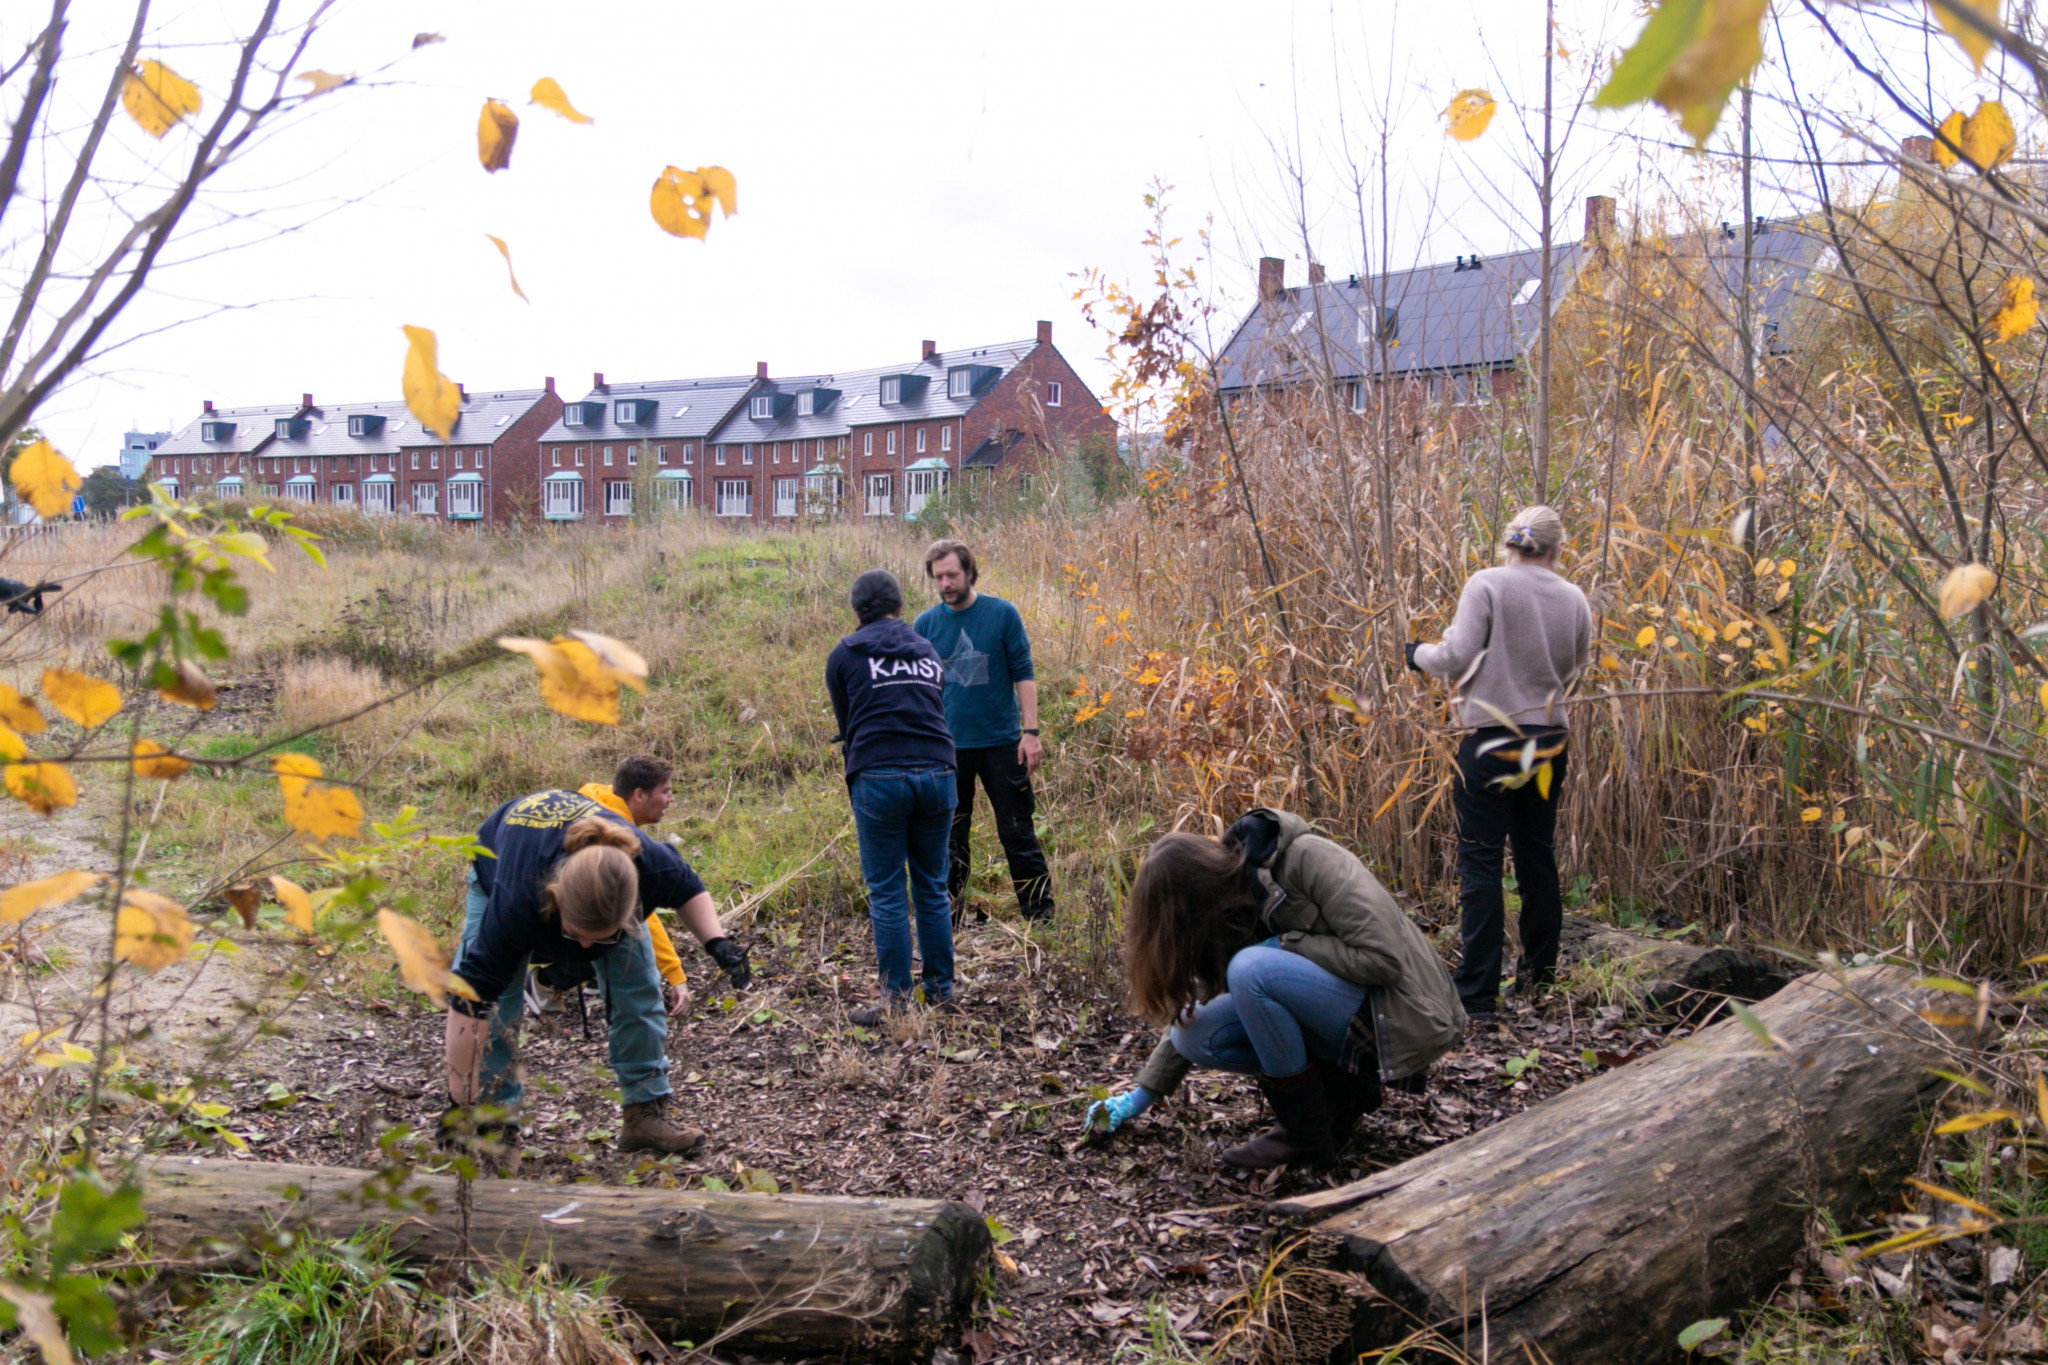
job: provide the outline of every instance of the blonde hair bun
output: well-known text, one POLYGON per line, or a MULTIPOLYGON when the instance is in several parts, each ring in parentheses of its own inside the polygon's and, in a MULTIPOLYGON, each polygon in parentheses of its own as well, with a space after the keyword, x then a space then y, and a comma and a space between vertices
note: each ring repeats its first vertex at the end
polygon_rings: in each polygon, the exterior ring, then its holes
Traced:
POLYGON ((1537 559, 1548 557, 1561 545, 1564 539, 1564 526, 1558 513, 1551 506, 1539 504, 1525 508, 1511 521, 1504 535, 1503 545, 1516 551, 1526 558, 1537 559))
POLYGON ((564 833, 563 848, 565 853, 574 853, 593 846, 607 846, 636 856, 640 850, 639 835, 613 820, 598 816, 586 816, 573 822, 564 833))

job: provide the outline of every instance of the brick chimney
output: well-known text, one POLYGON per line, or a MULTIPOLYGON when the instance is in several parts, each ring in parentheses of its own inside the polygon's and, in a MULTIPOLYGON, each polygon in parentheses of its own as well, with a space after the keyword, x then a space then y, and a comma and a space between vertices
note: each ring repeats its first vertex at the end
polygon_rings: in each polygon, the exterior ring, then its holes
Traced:
POLYGON ((310 409, 314 406, 312 393, 302 393, 302 406, 310 409))
POLYGON ((202 400, 202 410, 204 414, 211 414, 215 411, 213 400, 202 400))
POLYGON ((601 391, 607 388, 604 374, 601 372, 594 372, 592 388, 601 391))
POLYGON ((556 392, 554 376, 544 376, 544 392, 552 396, 556 392))
POLYGON ((1326 274, 1324 266, 1317 262, 1311 261, 1309 265, 1309 284, 1318 285, 1325 282, 1326 274))
POLYGON ((1271 301, 1284 290, 1285 263, 1281 258, 1264 257, 1259 260, 1258 281, 1258 296, 1261 303, 1271 301))
POLYGON ((1612 197, 1595 195, 1585 200, 1583 240, 1587 243, 1596 245, 1611 239, 1615 230, 1615 201, 1612 197))
POLYGON ((1050 320, 1039 320, 1036 325, 1036 340, 1039 345, 1051 345, 1053 325, 1050 320))
POLYGON ((921 341, 921 360, 927 362, 932 360, 936 352, 935 340, 926 339, 921 341))
POLYGON ((1934 162, 1936 141, 1931 137, 1923 136, 1912 136, 1902 139, 1900 150, 1901 160, 1908 162, 1934 162))
POLYGON ((756 378, 766 380, 769 376, 769 371, 768 362, 764 361, 757 361, 756 378))

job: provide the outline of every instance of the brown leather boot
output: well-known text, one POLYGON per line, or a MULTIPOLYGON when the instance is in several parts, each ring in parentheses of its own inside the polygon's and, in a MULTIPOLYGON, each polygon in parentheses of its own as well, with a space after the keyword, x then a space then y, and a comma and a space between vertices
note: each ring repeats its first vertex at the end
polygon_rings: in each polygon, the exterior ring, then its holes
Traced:
POLYGON ((1222 1161, 1241 1169, 1260 1170, 1282 1165, 1327 1163, 1335 1158, 1327 1102, 1322 1080, 1314 1063, 1297 1074, 1281 1077, 1261 1075, 1259 1085, 1280 1122, 1259 1135, 1222 1153, 1222 1161))
POLYGON ((693 1128, 672 1126, 663 1116, 666 1100, 623 1105, 619 1147, 620 1151, 652 1151, 668 1154, 691 1155, 702 1147, 706 1140, 705 1132, 693 1128))
POLYGON ((1355 1076, 1334 1063, 1318 1059, 1315 1064, 1322 1078, 1329 1112, 1333 1147, 1341 1151, 1352 1138, 1363 1115, 1379 1111, 1383 1102, 1383 1088, 1376 1068, 1355 1076))

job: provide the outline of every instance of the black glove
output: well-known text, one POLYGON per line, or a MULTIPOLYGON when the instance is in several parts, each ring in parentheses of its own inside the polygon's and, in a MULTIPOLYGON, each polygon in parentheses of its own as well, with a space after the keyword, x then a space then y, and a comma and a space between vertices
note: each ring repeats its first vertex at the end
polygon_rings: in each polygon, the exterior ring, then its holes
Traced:
POLYGON ((752 973, 746 950, 726 937, 719 937, 704 944, 705 950, 727 974, 734 989, 743 991, 749 987, 752 973))
POLYGON ((1423 671, 1416 661, 1416 652, 1420 642, 1416 641, 1410 641, 1405 644, 1405 656, 1407 668, 1413 671, 1423 671))

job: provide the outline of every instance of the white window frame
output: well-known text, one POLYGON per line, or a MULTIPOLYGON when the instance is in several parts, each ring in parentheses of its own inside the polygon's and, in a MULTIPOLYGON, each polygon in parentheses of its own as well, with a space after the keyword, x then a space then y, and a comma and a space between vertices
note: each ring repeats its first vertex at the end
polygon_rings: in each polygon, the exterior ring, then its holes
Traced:
POLYGON ((421 481, 413 484, 410 490, 411 496, 410 500, 412 514, 420 516, 438 516, 440 505, 440 486, 439 482, 421 481))
MULTIPOLYGON (((387 482, 368 483, 364 487, 363 508, 366 513, 391 514, 395 507, 395 484, 387 482)), ((265 489, 267 495, 275 496, 273 490, 267 485, 265 489)))
POLYGON ((743 443, 741 448, 742 452, 742 466, 752 466, 755 461, 755 447, 753 443, 743 443))
POLYGON ((815 390, 803 390, 798 393, 796 401, 796 411, 798 416, 809 416, 814 415, 816 397, 815 390))
POLYGON ((714 465, 723 466, 727 464, 730 447, 726 444, 720 444, 715 447, 714 454, 714 465))
POLYGON ((657 462, 658 466, 665 466, 668 462, 668 448, 665 444, 656 446, 657 462))
POLYGON ((355 485, 351 483, 340 483, 333 486, 332 491, 332 499, 335 504, 353 506, 355 502, 355 485))
POLYGON ((883 405, 899 405, 901 401, 901 389, 902 381, 900 376, 889 376, 881 380, 879 402, 883 405))
POLYGON ((440 462, 441 452, 437 449, 430 452, 429 457, 429 469, 437 471, 440 469, 440 462))
POLYGON ((686 466, 694 465, 694 445, 691 443, 685 443, 683 447, 683 464, 686 466))
POLYGON ((958 399, 971 397, 973 388, 973 372, 971 368, 963 367, 952 372, 949 376, 949 398, 958 399))
POLYGON ((1046 395, 1045 404, 1049 407, 1057 407, 1062 406, 1063 391, 1061 381, 1049 379, 1046 383, 1046 395))
POLYGON ((607 445, 602 448, 602 464, 606 467, 611 467, 614 463, 614 447, 607 445))
POLYGON ((580 402, 567 405, 563 415, 563 424, 568 427, 581 427, 586 425, 584 406, 580 402))
POLYGON ((452 518, 459 516, 480 517, 482 513, 482 482, 465 480, 450 483, 448 489, 448 504, 447 515, 452 518))
POLYGON ((950 424, 940 426, 940 449, 942 453, 952 451, 952 428, 950 424))
POLYGON ((620 425, 632 424, 638 421, 638 405, 637 400, 618 400, 614 407, 614 421, 620 425))
POLYGON ((733 518, 750 518, 752 514, 752 496, 753 483, 751 479, 720 479, 715 482, 715 516, 733 518))
POLYGON ((950 470, 910 470, 907 475, 904 513, 905 517, 916 517, 932 498, 943 496, 948 488, 950 480, 950 470))
POLYGON ((888 473, 869 473, 864 480, 864 515, 868 517, 893 517, 893 476, 888 473))
POLYGON ((410 452, 410 468, 415 471, 420 470, 420 453, 417 449, 410 452))
POLYGON ((779 477, 774 481, 773 494, 773 515, 778 518, 792 518, 797 515, 800 504, 801 480, 795 477, 779 477))
POLYGON ((898 453, 897 449, 898 443, 897 439, 898 433, 896 429, 892 427, 886 431, 885 436, 886 455, 893 456, 898 453))
POLYGON ((871 457, 873 454, 873 431, 863 432, 863 456, 871 457))
POLYGON ((755 420, 773 420, 773 394, 757 394, 750 399, 750 419, 755 420))
POLYGON ((633 489, 631 480, 605 480, 604 485, 605 515, 610 516, 631 516, 633 509, 633 489))
POLYGON ((580 519, 583 515, 583 480, 558 479, 543 482, 544 496, 543 517, 556 519, 580 519))
POLYGON ((915 453, 922 455, 926 453, 927 445, 926 427, 918 427, 915 433, 915 453))
POLYGON ((557 447, 552 449, 552 468, 558 469, 562 467, 562 453, 561 448, 557 447))

